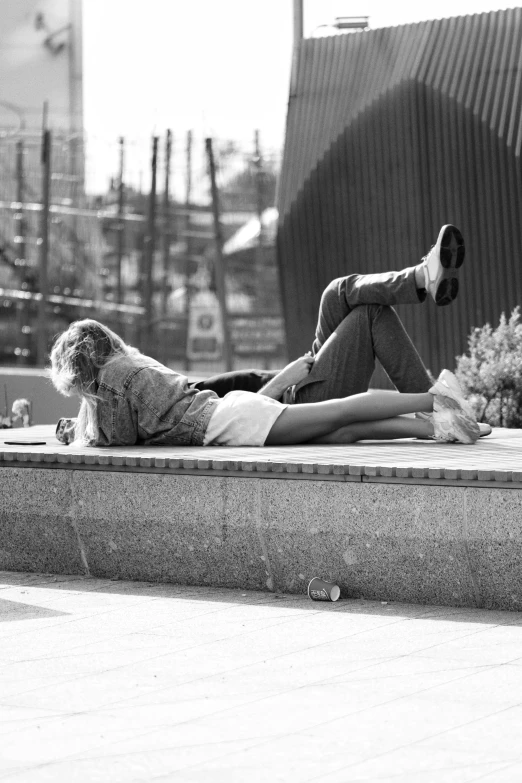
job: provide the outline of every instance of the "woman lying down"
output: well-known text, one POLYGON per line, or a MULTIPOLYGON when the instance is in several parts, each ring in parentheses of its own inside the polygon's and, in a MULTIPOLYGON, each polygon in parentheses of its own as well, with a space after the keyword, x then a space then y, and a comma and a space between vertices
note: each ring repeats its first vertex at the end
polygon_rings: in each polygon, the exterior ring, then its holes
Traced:
MULTIPOLYGON (((160 445, 191 446, 252 446, 300 444, 346 444, 365 439, 432 438, 440 441, 473 444, 482 433, 452 374, 445 370, 434 385, 425 393, 392 393, 376 390, 340 398, 308 403, 283 403, 270 396, 271 382, 257 393, 235 390, 221 398, 211 390, 200 391, 190 386, 188 379, 128 345, 114 332, 96 320, 86 319, 74 323, 56 339, 51 354, 50 378, 57 390, 66 395, 77 394, 82 401, 74 429, 74 442, 92 446, 160 445), (414 418, 403 414, 424 414, 414 418)), ((297 384, 310 370, 314 360, 303 357, 281 371, 278 386, 297 384)))

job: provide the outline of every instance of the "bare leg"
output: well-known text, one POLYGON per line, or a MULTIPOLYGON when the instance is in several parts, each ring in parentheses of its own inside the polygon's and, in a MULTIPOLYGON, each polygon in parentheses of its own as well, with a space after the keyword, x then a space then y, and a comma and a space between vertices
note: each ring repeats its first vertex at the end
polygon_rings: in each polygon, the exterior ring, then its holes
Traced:
POLYGON ((361 440, 384 440, 400 438, 430 438, 434 432, 432 421, 399 416, 394 418, 375 421, 359 422, 348 425, 323 436, 311 440, 310 443, 331 444, 342 444, 351 443, 361 440))
POLYGON ((390 419, 400 415, 420 411, 433 412, 433 395, 429 393, 413 394, 391 394, 385 391, 374 391, 355 395, 346 398, 289 406, 279 417, 271 429, 266 441, 266 445, 278 445, 304 443, 328 434, 355 422, 372 422, 377 420, 390 419))

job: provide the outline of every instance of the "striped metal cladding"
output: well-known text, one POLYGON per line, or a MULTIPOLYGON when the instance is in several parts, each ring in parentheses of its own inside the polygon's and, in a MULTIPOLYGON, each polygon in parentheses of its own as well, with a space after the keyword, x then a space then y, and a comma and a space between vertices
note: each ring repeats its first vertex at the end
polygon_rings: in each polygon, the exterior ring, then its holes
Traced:
POLYGON ((452 306, 437 308, 431 300, 419 307, 398 306, 398 312, 426 364, 436 375, 442 367, 454 367, 456 356, 466 350, 470 330, 487 322, 496 324, 502 312, 509 313, 522 299, 520 203, 522 194, 522 8, 303 41, 300 46, 296 95, 290 97, 286 140, 279 192, 278 255, 290 357, 310 349, 321 292, 331 279, 354 272, 369 273, 415 265, 434 242, 441 224, 456 223, 465 236, 467 250, 459 298, 452 306))

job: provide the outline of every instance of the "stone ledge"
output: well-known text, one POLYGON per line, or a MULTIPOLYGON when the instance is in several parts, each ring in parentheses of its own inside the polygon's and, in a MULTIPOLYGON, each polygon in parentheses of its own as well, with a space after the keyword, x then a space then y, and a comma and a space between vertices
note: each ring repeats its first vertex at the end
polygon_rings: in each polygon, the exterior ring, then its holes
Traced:
POLYGON ((520 563, 522 559, 522 431, 499 431, 472 447, 421 441, 368 442, 346 446, 309 446, 250 449, 161 448, 77 449, 58 444, 52 427, 34 427, 27 430, 5 431, 3 440, 20 440, 22 445, 0 444, 0 569, 76 573, 104 577, 271 590, 304 593, 309 579, 317 575, 336 580, 347 597, 520 610, 522 606, 520 563), (42 439, 45 445, 35 446, 29 442, 42 439))
POLYGON ((493 485, 483 487, 439 485, 385 481, 363 476, 353 481, 320 481, 304 474, 298 483, 285 477, 241 476, 189 473, 118 472, 110 470, 62 470, 39 463, 37 467, 0 467, 0 569, 57 573, 75 573, 102 577, 305 593, 308 580, 317 575, 337 581, 344 596, 418 603, 521 610, 522 602, 520 564, 522 557, 522 493, 493 485))

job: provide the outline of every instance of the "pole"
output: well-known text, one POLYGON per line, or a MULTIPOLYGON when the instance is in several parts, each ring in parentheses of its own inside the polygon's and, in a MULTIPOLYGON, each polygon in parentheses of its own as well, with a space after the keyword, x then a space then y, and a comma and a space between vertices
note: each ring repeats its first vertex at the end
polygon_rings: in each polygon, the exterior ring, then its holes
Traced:
POLYGON ((163 242, 163 258, 162 291, 161 313, 164 320, 164 326, 161 332, 161 351, 163 363, 167 364, 168 360, 168 343, 166 337, 165 320, 167 316, 168 309, 169 287, 170 259, 170 247, 172 234, 171 227, 170 200, 170 171, 172 147, 172 134, 170 129, 167 129, 165 143, 164 193, 162 222, 163 232, 162 236, 163 242))
POLYGON ((22 283, 25 282, 26 249, 25 244, 25 222, 23 210, 24 206, 25 191, 24 170, 24 144, 23 140, 18 140, 16 146, 16 167, 17 189, 17 201, 19 205, 16 216, 17 222, 16 230, 17 234, 18 256, 23 269, 22 276, 22 283))
POLYGON ((1 423, 10 426, 11 424, 11 419, 10 415, 8 399, 7 385, 8 384, 4 383, 4 399, 5 405, 4 412, 4 416, 1 423))
MULTIPOLYGON (((77 0, 67 0, 69 18, 67 50, 68 64, 69 129, 68 150, 69 195, 72 206, 77 207, 81 205, 84 188, 84 178, 82 126, 83 109, 82 102, 82 3, 77 0)), ((81 222, 77 215, 72 215, 69 221, 71 253, 75 267, 72 277, 78 276, 82 278, 86 274, 86 270, 82 268, 86 262, 85 247, 80 238, 80 230, 81 222)))
POLYGON ((304 35, 304 0, 293 0, 293 34, 294 32, 291 72, 290 87, 290 98, 296 97, 297 92, 297 78, 298 60, 300 44, 304 35))
POLYGON ((69 82, 68 86, 69 100, 70 166, 70 173, 72 177, 72 198, 75 205, 79 195, 83 195, 85 173, 83 159, 83 121, 82 71, 83 53, 83 13, 81 0, 68 0, 68 10, 70 23, 68 33, 68 66, 69 82))
POLYGON ((168 285, 170 261, 170 247, 171 237, 170 214, 170 170, 172 147, 172 134, 169 128, 166 133, 165 150, 165 172, 163 210, 163 284, 162 315, 165 317, 167 313, 168 301, 168 285))
POLYGON ((124 199, 124 180, 125 142, 124 137, 119 137, 119 169, 118 192, 118 208, 117 231, 117 303, 122 304, 124 300, 122 282, 122 261, 124 252, 125 238, 124 199))
POLYGON ((153 136, 151 166, 151 187, 149 199, 148 225, 144 245, 144 259, 145 263, 144 278, 144 288, 145 294, 144 298, 145 316, 145 349, 147 353, 153 350, 152 338, 153 336, 153 316, 152 312, 153 304, 153 269, 156 239, 156 200, 157 178, 157 162, 158 140, 158 136, 153 136))
MULTIPOLYGON (((18 209, 15 215, 17 255, 20 268, 20 282, 22 290, 27 287, 26 231, 26 223, 24 213, 25 183, 24 166, 24 143, 21 138, 16 145, 16 172, 18 209)), ((30 322, 30 302, 22 299, 17 305, 18 329, 22 345, 22 349, 17 358, 19 364, 26 364, 28 352, 30 348, 30 335, 28 329, 30 322)))
POLYGON ((190 234, 191 226, 191 218, 190 211, 191 207, 192 185, 192 145, 193 139, 192 132, 190 129, 187 133, 186 148, 186 183, 185 206, 185 276, 185 312, 186 338, 185 363, 184 367, 186 372, 190 371, 191 363, 188 355, 189 327, 191 299, 191 293, 189 267, 192 251, 192 242, 190 234))
POLYGON ((49 129, 43 129, 41 161, 42 171, 42 208, 40 218, 40 236, 38 240, 39 248, 39 277, 40 299, 38 303, 38 329, 37 360, 39 365, 43 366, 46 362, 48 333, 47 326, 48 271, 49 245, 50 184, 51 178, 51 147, 52 135, 49 129))
MULTIPOLYGON (((262 290, 265 277, 263 273, 265 261, 264 249, 265 241, 263 221, 264 202, 263 183, 263 163, 260 144, 260 132, 256 129, 254 139, 254 154, 255 178, 256 200, 256 208, 259 225, 259 232, 258 241, 256 247, 256 262, 255 266, 256 282, 256 291, 262 290)), ((268 357, 265 355, 264 360, 265 368, 268 369, 268 357)))
POLYGON ((205 142, 208 159, 211 187, 212 205, 215 240, 215 269, 216 285, 221 317, 223 338, 225 366, 226 371, 231 371, 233 367, 232 349, 228 324, 226 304, 226 297, 223 254, 222 250, 223 246, 223 239, 219 211, 219 204, 216 177, 215 164, 211 137, 207 138, 205 142))
POLYGON ((260 146, 260 132, 256 129, 254 142, 255 146, 254 158, 255 174, 256 200, 257 215, 259 222, 259 235, 257 247, 257 260, 259 268, 262 266, 263 258, 264 234, 262 218, 264 209, 263 186, 263 165, 260 146))

